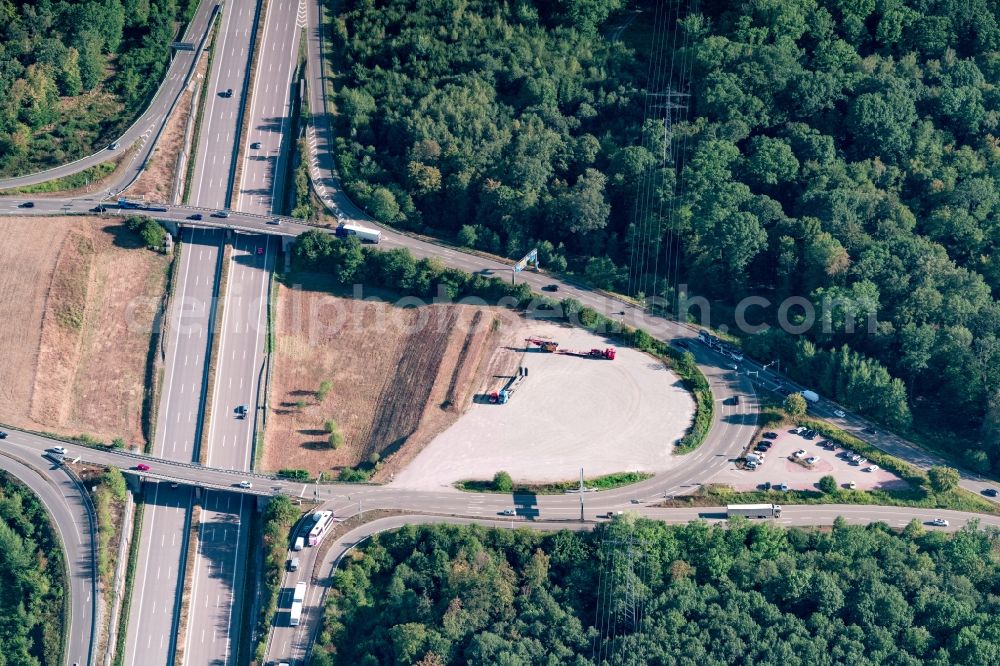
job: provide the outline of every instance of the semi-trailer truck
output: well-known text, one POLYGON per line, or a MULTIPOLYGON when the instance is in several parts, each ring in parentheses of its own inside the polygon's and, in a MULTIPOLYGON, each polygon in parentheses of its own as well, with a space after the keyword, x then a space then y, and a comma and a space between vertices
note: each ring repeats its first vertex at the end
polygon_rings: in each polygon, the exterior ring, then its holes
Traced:
POLYGON ((300 624, 302 612, 302 602, 293 602, 290 612, 290 618, 289 622, 290 626, 297 626, 300 624))
POLYGON ((339 237, 343 237, 356 236, 361 242, 380 243, 382 232, 379 230, 345 223, 341 223, 335 230, 335 235, 339 237))
POLYGON ((740 516, 748 518, 779 518, 781 514, 781 506, 773 504, 744 504, 740 505, 727 505, 727 517, 731 518, 736 516, 740 516))
POLYGON ((305 596, 307 585, 304 581, 296 584, 293 595, 293 602, 304 602, 305 596))

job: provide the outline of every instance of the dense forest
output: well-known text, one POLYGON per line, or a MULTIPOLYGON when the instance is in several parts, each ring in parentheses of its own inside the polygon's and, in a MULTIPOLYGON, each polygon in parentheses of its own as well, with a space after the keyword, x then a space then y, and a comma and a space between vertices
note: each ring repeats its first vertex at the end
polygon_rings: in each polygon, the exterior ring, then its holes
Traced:
POLYGON ((62 665, 62 644, 66 597, 64 556, 55 531, 43 506, 34 494, 0 471, 0 666, 21 666, 62 665))
POLYGON ((674 527, 627 517, 590 533, 491 530, 479 527, 413 526, 376 536, 336 573, 314 657, 313 665, 443 664, 715 664, 956 666, 1000 662, 1000 620, 998 614, 997 534, 967 528, 951 536, 912 524, 899 534, 878 523, 864 528, 837 523, 831 531, 790 529, 735 520, 729 529, 699 522, 674 527))
POLYGON ((1000 226, 1000 4, 986 0, 753 0, 685 2, 560 0, 436 0, 349 1, 339 4, 334 26, 339 165, 348 190, 379 219, 513 258, 537 246, 543 266, 584 275, 598 286, 673 301, 678 284, 713 301, 722 322, 741 296, 764 295, 776 305, 751 312, 750 320, 774 324, 777 304, 790 295, 835 305, 802 335, 772 331, 745 337, 745 348, 848 406, 895 427, 935 430, 942 441, 982 470, 1000 462, 1000 269, 994 257, 1000 226))
POLYGON ((193 0, 0 0, 0 176, 26 173, 72 161, 107 144, 129 125, 161 82, 169 60, 169 48, 179 21, 188 21, 198 3, 193 0))

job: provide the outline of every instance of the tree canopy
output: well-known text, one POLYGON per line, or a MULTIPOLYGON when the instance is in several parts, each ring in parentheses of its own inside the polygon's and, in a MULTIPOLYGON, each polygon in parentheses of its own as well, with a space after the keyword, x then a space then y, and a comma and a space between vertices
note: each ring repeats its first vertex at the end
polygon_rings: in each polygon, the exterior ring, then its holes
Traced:
POLYGON ((953 535, 928 531, 915 522, 899 533, 879 523, 864 527, 836 523, 831 531, 789 529, 739 519, 726 528, 699 522, 677 527, 626 516, 591 533, 518 531, 452 526, 411 526, 377 536, 336 572, 313 664, 501 664, 546 663, 594 664, 625 652, 637 663, 679 664, 890 664, 979 665, 1000 660, 1000 622, 994 609, 1000 572, 994 555, 998 534, 968 527, 953 535), (627 621, 629 582, 639 621, 627 621))
MULTIPOLYGON (((1000 231, 1000 4, 986 0, 866 0, 715 1, 698 3, 698 13, 684 15, 676 3, 559 1, 391 0, 374 11, 368 1, 339 2, 334 23, 340 172, 349 191, 382 221, 447 237, 468 246, 517 258, 536 245, 545 266, 572 271, 603 287, 647 296, 664 294, 683 283, 689 293, 729 304, 751 294, 835 304, 802 333, 754 335, 744 343, 765 361, 779 358, 791 374, 850 406, 893 426, 916 425, 949 434, 942 443, 961 452, 976 438, 988 464, 1000 462, 1000 311, 995 296, 1000 280, 995 248, 1000 231), (667 128, 647 92, 658 93, 668 84, 691 94, 667 128), (675 64, 669 81, 649 64, 656 57, 675 64), (631 9, 643 9, 624 31, 631 9)), ((773 308, 763 321, 776 324, 773 308)))

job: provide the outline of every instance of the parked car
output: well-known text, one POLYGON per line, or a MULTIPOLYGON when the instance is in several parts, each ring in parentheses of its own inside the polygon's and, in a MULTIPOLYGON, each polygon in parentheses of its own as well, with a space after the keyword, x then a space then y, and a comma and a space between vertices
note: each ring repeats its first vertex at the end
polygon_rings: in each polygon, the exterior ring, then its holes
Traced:
POLYGON ((857 484, 856 483, 855 481, 850 481, 850 482, 846 484, 849 489, 856 489, 857 484))
POLYGON ((807 452, 803 449, 799 449, 792 454, 796 458, 801 458, 805 457, 807 452))
POLYGON ((764 444, 763 442, 757 444, 754 448, 755 451, 765 452, 767 451, 769 447, 764 444))
POLYGON ((787 482, 783 482, 774 487, 780 491, 788 491, 789 489, 787 482))
POLYGON ((806 459, 806 463, 810 465, 814 465, 818 463, 820 459, 816 456, 812 456, 806 459))
POLYGON ((949 521, 943 518, 934 518, 930 523, 931 525, 936 526, 945 527, 949 526, 949 521))
POLYGON ((762 437, 766 439, 771 440, 777 439, 778 435, 777 433, 768 431, 770 432, 767 432, 763 433, 762 437))
POLYGON ((138 471, 148 471, 151 469, 150 466, 144 463, 140 463, 136 465, 135 465, 134 469, 138 471))
POLYGON ((866 472, 875 472, 879 470, 879 466, 875 465, 872 465, 865 469, 866 472))
POLYGON ((833 411, 834 415, 838 417, 839 418, 844 418, 846 415, 844 411, 838 409, 833 411))

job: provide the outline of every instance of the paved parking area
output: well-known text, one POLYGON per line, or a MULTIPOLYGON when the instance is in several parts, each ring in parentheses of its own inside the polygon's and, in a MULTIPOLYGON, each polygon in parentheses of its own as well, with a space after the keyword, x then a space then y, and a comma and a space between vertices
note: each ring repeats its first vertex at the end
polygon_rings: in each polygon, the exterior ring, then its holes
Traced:
POLYGON ((820 434, 811 440, 791 433, 789 429, 774 430, 778 435, 762 463, 754 470, 738 469, 734 464, 713 478, 711 482, 729 485, 736 490, 753 490, 766 481, 774 485, 786 483, 790 489, 803 490, 815 490, 821 477, 829 474, 835 477, 840 487, 846 487, 852 480, 858 489, 905 487, 909 484, 882 468, 872 473, 864 471, 871 466, 871 461, 857 466, 841 456, 843 449, 839 446, 833 451, 822 447, 823 438, 820 434), (800 448, 806 451, 803 459, 814 456, 820 460, 808 468, 788 458, 800 448))

